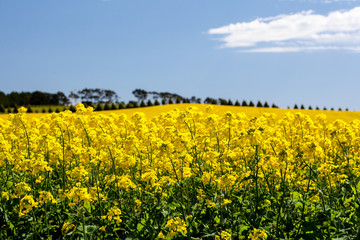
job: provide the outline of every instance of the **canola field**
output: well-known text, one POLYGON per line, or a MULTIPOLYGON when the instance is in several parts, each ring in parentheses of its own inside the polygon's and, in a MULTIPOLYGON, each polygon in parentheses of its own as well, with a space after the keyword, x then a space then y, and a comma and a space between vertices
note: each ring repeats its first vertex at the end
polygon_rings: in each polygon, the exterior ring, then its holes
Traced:
POLYGON ((0 239, 217 239, 360 239, 359 181, 360 177, 360 121, 356 119, 331 120, 325 115, 311 116, 298 112, 261 113, 254 116, 234 111, 222 112, 211 106, 196 108, 192 106, 180 110, 175 109, 150 116, 145 113, 94 113, 93 109, 78 105, 76 113, 66 112, 45 115, 41 118, 29 118, 24 108, 20 108, 20 114, 10 114, 7 119, 0 119, 0 239))
MULTIPOLYGON (((124 114, 130 117, 136 112, 140 112, 144 113, 147 119, 159 116, 163 113, 177 109, 184 111, 190 107, 194 107, 198 110, 204 112, 209 105, 213 107, 212 113, 222 115, 229 111, 235 114, 238 113, 245 113, 249 118, 255 117, 259 117, 265 113, 275 113, 276 119, 280 119, 287 113, 291 113, 295 114, 299 112, 309 116, 314 121, 319 114, 325 114, 329 122, 332 122, 336 120, 340 119, 346 122, 349 122, 356 119, 360 119, 360 111, 339 111, 317 110, 288 109, 253 107, 227 106, 221 105, 196 104, 170 104, 166 105, 147 107, 116 110, 110 110, 98 112, 94 112, 94 114, 103 114, 108 115, 113 114, 124 114)), ((49 115, 49 113, 27 113, 27 119, 30 120, 43 117, 49 115)), ((8 120, 8 114, 0 114, 0 119, 8 120)))

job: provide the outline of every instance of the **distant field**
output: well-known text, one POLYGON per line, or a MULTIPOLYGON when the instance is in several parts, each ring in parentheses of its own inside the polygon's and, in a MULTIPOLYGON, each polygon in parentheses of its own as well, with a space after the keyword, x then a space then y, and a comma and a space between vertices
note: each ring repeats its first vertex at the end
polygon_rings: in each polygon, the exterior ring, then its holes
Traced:
POLYGON ((44 108, 47 112, 51 107, 52 111, 54 111, 54 113, 57 108, 58 110, 62 111, 66 110, 70 107, 66 106, 52 105, 45 105, 43 106, 31 106, 32 109, 35 113, 36 111, 40 113, 43 111, 44 108))
MULTIPOLYGON (((190 107, 195 107, 204 112, 208 106, 212 106, 214 113, 220 114, 224 113, 228 111, 235 113, 245 113, 249 117, 256 117, 260 116, 264 113, 276 113, 277 118, 281 118, 285 113, 289 112, 293 113, 300 112, 304 114, 308 115, 314 120, 318 114, 324 114, 327 116, 327 120, 331 122, 340 119, 344 121, 349 122, 356 119, 360 119, 360 111, 337 111, 311 110, 289 109, 264 108, 254 107, 247 107, 229 106, 219 105, 197 104, 171 104, 169 105, 165 105, 140 108, 128 109, 116 110, 102 111, 97 113, 102 114, 117 114, 122 113, 130 116, 136 112, 143 112, 146 116, 149 119, 153 117, 158 116, 162 113, 170 111, 176 108, 180 110, 184 110, 190 107)), ((29 113, 27 115, 29 119, 36 118, 40 118, 45 115, 50 113, 29 113)), ((32 107, 34 112, 36 109, 40 112, 43 108, 47 108, 51 107, 55 111, 58 106, 38 106, 32 107)), ((7 114, 1 114, 0 118, 4 119, 8 118, 7 114)))
MULTIPOLYGON (((44 109, 47 113, 50 108, 53 112, 55 112, 57 108, 59 111, 63 111, 69 109, 69 107, 68 106, 56 105, 32 105, 31 108, 34 114, 35 113, 42 113, 42 112, 44 109)), ((14 111, 14 108, 11 108, 11 111, 14 111)))

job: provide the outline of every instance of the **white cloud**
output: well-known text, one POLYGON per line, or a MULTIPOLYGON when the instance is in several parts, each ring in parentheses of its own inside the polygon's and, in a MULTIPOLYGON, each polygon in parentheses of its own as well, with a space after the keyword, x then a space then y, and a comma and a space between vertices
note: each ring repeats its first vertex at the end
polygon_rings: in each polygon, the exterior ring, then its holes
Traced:
POLYGON ((292 14, 287 14, 266 18, 258 18, 249 22, 242 22, 228 25, 211 29, 207 32, 212 35, 226 35, 219 39, 224 42, 223 47, 228 47, 230 48, 237 47, 246 52, 291 52, 329 50, 343 50, 359 52, 360 44, 360 6, 346 11, 337 11, 331 12, 327 15, 322 15, 316 14, 312 11, 304 11, 292 14))

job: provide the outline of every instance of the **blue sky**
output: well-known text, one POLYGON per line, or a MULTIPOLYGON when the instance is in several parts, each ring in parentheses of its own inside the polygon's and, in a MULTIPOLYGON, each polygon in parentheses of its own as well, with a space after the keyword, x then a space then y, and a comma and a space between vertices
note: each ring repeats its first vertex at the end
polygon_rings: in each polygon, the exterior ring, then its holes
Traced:
POLYGON ((148 91, 168 91, 187 97, 196 96, 203 99, 207 97, 246 100, 274 103, 283 108, 296 104, 308 106, 360 110, 359 92, 360 84, 360 0, 253 0, 249 1, 235 0, 79 0, 0 0, 0 73, 1 91, 8 93, 12 91, 33 91, 38 90, 50 92, 62 91, 66 93, 86 88, 101 88, 115 90, 122 101, 135 100, 131 92, 138 87, 148 91))

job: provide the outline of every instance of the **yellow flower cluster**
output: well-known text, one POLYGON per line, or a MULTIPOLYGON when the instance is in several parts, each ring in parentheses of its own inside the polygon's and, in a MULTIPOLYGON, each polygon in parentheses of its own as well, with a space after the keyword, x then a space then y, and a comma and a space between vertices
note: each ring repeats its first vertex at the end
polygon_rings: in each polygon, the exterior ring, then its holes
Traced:
POLYGON ((33 198, 33 196, 29 195, 25 195, 20 201, 20 208, 19 215, 20 217, 25 215, 31 211, 34 208, 38 206, 38 204, 33 198))
POLYGON ((169 231, 169 232, 166 237, 171 239, 175 236, 180 232, 181 233, 186 234, 187 232, 186 224, 184 220, 178 217, 174 217, 176 218, 170 218, 172 219, 168 220, 165 226, 169 231))
POLYGON ((115 207, 110 208, 107 214, 108 215, 102 216, 102 219, 108 219, 110 223, 112 220, 116 220, 115 221, 117 225, 121 223, 122 221, 120 217, 119 216, 121 215, 121 211, 118 207, 114 206, 115 207))
POLYGON ((253 229, 253 230, 250 234, 248 238, 248 239, 255 240, 263 240, 267 238, 267 235, 265 231, 261 229, 253 229))
POLYGON ((62 227, 62 229, 61 229, 63 234, 65 234, 69 232, 71 230, 76 228, 77 227, 73 224, 69 222, 65 222, 62 227))
POLYGON ((225 240, 229 240, 231 238, 231 234, 226 231, 221 231, 221 235, 220 236, 216 235, 218 236, 215 236, 215 240, 221 240, 221 239, 225 240))
POLYGON ((69 204, 69 206, 78 206, 86 203, 92 201, 92 196, 88 193, 88 189, 86 188, 81 187, 81 185, 80 183, 76 183, 76 186, 75 186, 68 191, 67 196, 71 201, 69 204))

